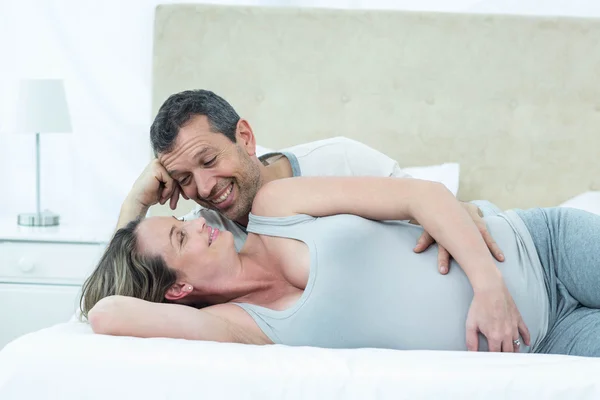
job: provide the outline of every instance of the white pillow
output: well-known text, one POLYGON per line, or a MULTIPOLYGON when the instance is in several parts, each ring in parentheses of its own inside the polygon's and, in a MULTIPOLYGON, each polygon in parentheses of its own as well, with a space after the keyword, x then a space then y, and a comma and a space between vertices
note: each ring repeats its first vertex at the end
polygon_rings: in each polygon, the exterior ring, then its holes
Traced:
POLYGON ((590 212, 596 214, 600 215, 600 191, 588 191, 574 197, 559 205, 561 207, 567 207, 574 208, 590 212))
POLYGON ((460 165, 457 163, 444 163, 444 164, 419 167, 415 167, 403 168, 402 170, 416 179, 428 180, 442 183, 456 196, 458 192, 459 186, 460 165))

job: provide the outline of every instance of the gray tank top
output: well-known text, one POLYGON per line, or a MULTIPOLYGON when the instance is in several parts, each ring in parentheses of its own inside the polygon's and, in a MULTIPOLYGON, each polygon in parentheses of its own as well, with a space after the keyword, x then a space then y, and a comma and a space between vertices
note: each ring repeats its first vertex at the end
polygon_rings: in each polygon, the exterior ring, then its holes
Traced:
MULTIPOLYGON (((374 221, 351 215, 339 215, 319 218, 303 215, 282 218, 256 216, 251 213, 247 230, 254 233, 300 240, 306 244, 310 252, 310 271, 307 285, 300 299, 290 308, 280 311, 245 303, 236 303, 249 313, 265 334, 276 344, 333 348, 366 348, 453 350, 466 350, 465 337, 465 322, 473 296, 471 285, 461 268, 453 260, 449 275, 440 275, 437 268, 437 246, 433 246, 424 253, 417 254, 412 251, 422 231, 422 227, 399 221, 374 221)), ((522 345, 521 352, 533 352, 547 330, 548 301, 543 280, 542 269, 536 254, 531 254, 533 243, 527 243, 513 223, 521 220, 512 212, 510 219, 506 213, 485 218, 489 231, 504 252, 506 261, 497 264, 514 299, 531 333, 532 348, 522 345)), ((487 351, 487 341, 480 334, 480 350, 487 351)))

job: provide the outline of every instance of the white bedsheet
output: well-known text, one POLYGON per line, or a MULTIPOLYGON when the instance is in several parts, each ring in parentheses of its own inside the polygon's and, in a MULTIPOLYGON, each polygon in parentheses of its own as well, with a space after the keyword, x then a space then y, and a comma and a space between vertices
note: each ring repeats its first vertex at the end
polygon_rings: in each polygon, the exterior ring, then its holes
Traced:
MULTIPOLYGON (((165 339, 145 339, 94 335, 88 324, 72 321, 20 337, 0 351, 0 400, 56 399, 65 400, 86 399, 137 400, 206 398, 225 399, 465 399, 600 399, 600 358, 586 358, 562 356, 419 351, 397 351, 370 349, 352 350, 335 350, 278 346, 254 346, 165 339)), ((598 191, 581 195, 561 205, 583 209, 600 214, 598 191)))
POLYGON ((94 335, 86 323, 69 322, 23 336, 5 347, 0 353, 0 400, 25 399, 144 399, 300 399, 387 399, 417 398, 472 399, 596 399, 600 398, 600 359, 559 356, 416 351, 408 352, 370 349, 350 350, 336 350, 279 346, 255 346, 166 339, 147 339, 94 335))

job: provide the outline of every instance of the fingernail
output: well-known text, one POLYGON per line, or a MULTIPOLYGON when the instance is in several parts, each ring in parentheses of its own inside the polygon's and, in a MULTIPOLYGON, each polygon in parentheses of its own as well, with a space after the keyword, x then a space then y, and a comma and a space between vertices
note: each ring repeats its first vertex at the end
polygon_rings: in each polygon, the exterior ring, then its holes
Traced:
POLYGON ((504 260, 504 256, 503 253, 499 253, 499 258, 502 260, 504 260))
POLYGON ((445 266, 441 266, 440 268, 440 272, 444 274, 447 272, 447 268, 445 266))

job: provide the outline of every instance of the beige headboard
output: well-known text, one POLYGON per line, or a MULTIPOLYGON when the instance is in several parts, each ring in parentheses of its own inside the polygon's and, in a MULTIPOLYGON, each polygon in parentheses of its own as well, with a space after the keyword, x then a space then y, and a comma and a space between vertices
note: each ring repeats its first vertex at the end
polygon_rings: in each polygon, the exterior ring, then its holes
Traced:
POLYGON ((600 190, 600 20, 584 19, 447 14, 423 12, 338 10, 199 5, 163 5, 156 8, 153 72, 153 116, 169 94, 189 88, 209 88, 225 98, 250 122, 261 145, 276 148, 339 135, 357 139, 397 159, 401 166, 427 165, 451 161, 461 163, 460 199, 490 199, 504 208, 555 205, 586 190, 600 190))

